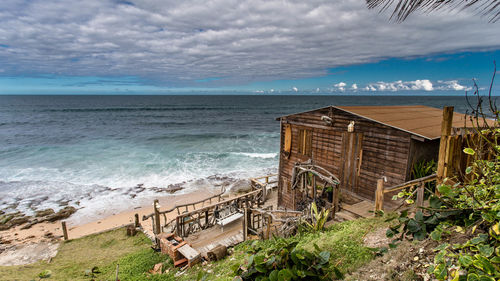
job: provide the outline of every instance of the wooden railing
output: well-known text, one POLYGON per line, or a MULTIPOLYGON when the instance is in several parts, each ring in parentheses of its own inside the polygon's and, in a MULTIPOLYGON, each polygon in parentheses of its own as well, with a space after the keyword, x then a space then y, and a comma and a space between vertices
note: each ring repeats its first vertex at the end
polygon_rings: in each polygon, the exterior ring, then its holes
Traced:
POLYGON ((298 222, 304 216, 304 212, 278 209, 279 210, 273 210, 271 205, 266 208, 255 208, 249 209, 245 208, 245 218, 243 226, 243 236, 246 241, 248 234, 257 235, 264 239, 270 239, 271 234, 282 237, 287 237, 293 235, 292 231, 295 229, 298 222))
POLYGON ((172 220, 168 221, 168 214, 172 212, 177 211, 177 215, 181 215, 181 211, 185 213, 189 211, 189 207, 195 210, 197 205, 201 205, 202 209, 206 204, 212 204, 212 200, 220 202, 222 196, 226 191, 224 187, 222 187, 220 192, 214 195, 204 199, 193 202, 177 205, 177 204, 173 207, 169 209, 161 211, 159 209, 158 200, 154 200, 154 212, 148 215, 143 216, 142 220, 144 221, 150 218, 152 219, 153 231, 154 234, 158 234, 162 232, 162 227, 165 227, 171 224, 172 220), (161 216, 163 216, 163 225, 160 221, 161 216))
POLYGON ((264 176, 250 179, 252 190, 262 190, 262 195, 260 199, 260 204, 261 204, 266 200, 268 192, 278 186, 278 174, 271 174, 264 176))
POLYGON ((415 202, 416 207, 423 206, 425 188, 425 184, 428 182, 436 181, 437 179, 436 173, 428 176, 413 180, 393 186, 388 188, 384 188, 384 179, 379 179, 377 182, 377 187, 375 195, 375 211, 380 211, 384 209, 384 196, 386 193, 390 193, 402 190, 402 189, 409 188, 418 187, 411 193, 413 194, 417 193, 417 198, 415 202))
POLYGON ((181 237, 186 237, 196 232, 206 229, 215 225, 218 211, 229 206, 233 206, 241 210, 245 208, 251 208, 257 205, 263 189, 258 189, 214 204, 202 208, 178 215, 175 220, 175 224, 171 230, 181 237))

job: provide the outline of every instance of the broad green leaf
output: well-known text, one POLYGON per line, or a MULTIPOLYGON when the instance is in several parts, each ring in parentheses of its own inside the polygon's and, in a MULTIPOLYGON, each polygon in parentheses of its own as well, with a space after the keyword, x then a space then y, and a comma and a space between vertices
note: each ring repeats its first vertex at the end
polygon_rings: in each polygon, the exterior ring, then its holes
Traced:
POLYGON ((479 277, 479 281, 495 281, 495 279, 491 277, 484 275, 480 275, 479 277))
POLYGON ((477 268, 483 271, 488 274, 493 274, 495 271, 495 269, 493 265, 485 258, 479 255, 475 255, 476 260, 473 261, 473 265, 477 268))
POLYGON ((270 273, 269 278, 269 280, 272 281, 278 281, 278 270, 274 270, 270 273))
POLYGON ((38 277, 42 279, 49 278, 51 277, 52 273, 50 270, 46 270, 42 271, 42 272, 38 274, 38 277))
POLYGON ((434 241, 439 241, 441 240, 442 230, 436 228, 434 231, 432 231, 430 235, 431 239, 436 240, 434 241))
POLYGON ((415 220, 419 221, 417 222, 422 222, 423 220, 423 215, 422 211, 418 210, 415 214, 415 220))
POLYGON ((286 268, 282 269, 281 269, 278 274, 278 280, 281 281, 287 281, 292 280, 293 276, 293 274, 290 269, 286 268))
POLYGON ((494 252, 494 248, 488 245, 479 245, 478 247, 480 254, 486 257, 490 257, 493 253, 494 252))
POLYGON ((462 254, 459 258, 459 260, 460 264, 466 268, 470 266, 471 265, 472 265, 473 260, 471 256, 467 255, 463 255, 462 257, 462 254))
POLYGON ((319 256, 322 260, 323 263, 327 263, 329 261, 330 257, 330 252, 326 251, 324 251, 320 253, 319 256))
POLYGON ((447 276, 447 269, 444 263, 440 263, 442 264, 437 265, 433 272, 435 277, 440 280, 445 280, 447 276))
POLYGON ((473 169, 470 165, 469 167, 467 167, 465 172, 467 173, 465 174, 470 174, 472 171, 473 169))
POLYGON ((466 148, 462 151, 465 153, 470 155, 474 155, 475 153, 474 149, 470 148, 466 148))
POLYGON ((434 247, 434 251, 441 251, 449 247, 449 244, 448 243, 444 243, 442 244, 441 244, 435 248, 434 247))
POLYGON ((469 273, 467 277, 467 281, 479 281, 479 278, 477 274, 473 273, 469 273))
POLYGON ((420 231, 421 228, 419 224, 414 220, 410 220, 407 225, 408 229, 411 233, 415 233, 419 231, 420 231))

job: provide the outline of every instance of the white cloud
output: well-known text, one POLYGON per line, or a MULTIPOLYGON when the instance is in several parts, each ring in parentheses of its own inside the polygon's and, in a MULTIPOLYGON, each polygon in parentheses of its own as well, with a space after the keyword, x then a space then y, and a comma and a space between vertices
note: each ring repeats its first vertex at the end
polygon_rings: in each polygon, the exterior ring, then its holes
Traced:
POLYGON ((458 80, 451 80, 449 81, 439 81, 442 85, 437 87, 437 89, 442 90, 448 90, 463 91, 467 91, 473 89, 470 87, 464 86, 460 84, 459 84, 458 80))
POLYGON ((357 91, 358 87, 356 83, 353 83, 351 87, 351 89, 355 91, 356 89, 357 91))
POLYGON ((400 80, 392 82, 387 82, 381 81, 374 83, 370 83, 362 90, 369 91, 390 91, 394 92, 404 90, 417 90, 430 91, 434 90, 433 85, 431 81, 427 79, 422 80, 408 81, 404 81, 400 80))
MULTIPOLYGON (((365 1, 353 0, 338 1, 318 0, 309 1, 251 0, 236 1, 215 0, 202 3, 191 0, 180 1, 168 0, 131 0, 127 1, 105 0, 68 1, 56 0, 1 0, 0 5, 0 64, 4 70, 3 75, 29 75, 52 74, 102 76, 133 76, 162 85, 174 86, 191 85, 196 81, 212 77, 223 77, 203 82, 212 85, 229 85, 263 80, 308 78, 326 74, 328 68, 346 65, 373 62, 389 57, 402 58, 455 51, 497 49, 500 45, 497 24, 489 24, 470 9, 452 14, 442 11, 426 15, 414 14, 405 22, 397 24, 388 21, 388 16, 366 8, 365 1)), ((427 91, 433 86, 423 80, 419 84, 410 85, 427 91)))
POLYGON ((338 88, 336 89, 340 91, 345 91, 345 86, 348 85, 344 82, 340 82, 336 84, 334 84, 334 87, 338 88))
POLYGON ((292 89, 294 92, 298 92, 298 88, 296 87, 292 87, 292 89))
POLYGON ((414 84, 410 87, 414 90, 418 90, 431 91, 433 90, 433 83, 426 79, 422 80, 416 80, 409 83, 414 84))

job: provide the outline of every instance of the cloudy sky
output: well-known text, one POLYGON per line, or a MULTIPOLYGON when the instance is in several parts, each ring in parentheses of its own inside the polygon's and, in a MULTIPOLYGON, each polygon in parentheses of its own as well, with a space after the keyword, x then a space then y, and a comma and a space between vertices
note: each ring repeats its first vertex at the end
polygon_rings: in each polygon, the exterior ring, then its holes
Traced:
POLYGON ((117 1, 103 0, 72 1, 68 0, 0 0, 0 94, 46 93, 160 93, 202 91, 219 92, 290 93, 377 93, 386 92, 406 94, 420 92, 436 94, 446 92, 463 94, 471 85, 473 77, 482 88, 487 86, 493 70, 493 59, 500 61, 500 23, 488 23, 488 18, 482 18, 473 11, 451 11, 443 10, 430 14, 415 14, 400 24, 388 21, 389 14, 367 9, 363 0, 310 0, 306 1, 264 0, 239 1, 223 0, 190 1, 144 0, 117 1))

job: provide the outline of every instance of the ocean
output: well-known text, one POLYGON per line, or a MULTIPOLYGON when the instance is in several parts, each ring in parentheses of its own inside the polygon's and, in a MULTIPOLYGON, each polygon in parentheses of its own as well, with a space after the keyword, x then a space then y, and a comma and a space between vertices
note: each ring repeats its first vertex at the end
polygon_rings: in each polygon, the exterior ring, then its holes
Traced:
POLYGON ((179 193, 195 191, 202 186, 219 190, 223 185, 227 190, 245 187, 248 178, 276 172, 278 167, 279 137, 279 123, 275 117, 332 105, 404 105, 421 104, 441 108, 446 105, 453 105, 458 112, 465 112, 467 108, 465 98, 461 96, 263 96, 256 95, 240 96, 235 95, 96 96, 0 96, 0 209, 10 212, 20 211, 30 215, 36 210, 51 208, 57 210, 68 204, 78 208, 71 220, 82 223, 141 205, 150 204, 155 197, 169 195, 161 190, 172 185, 184 188, 179 193))

